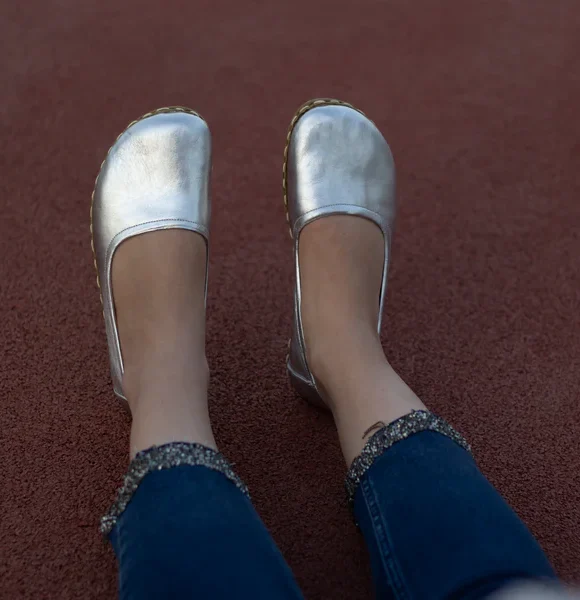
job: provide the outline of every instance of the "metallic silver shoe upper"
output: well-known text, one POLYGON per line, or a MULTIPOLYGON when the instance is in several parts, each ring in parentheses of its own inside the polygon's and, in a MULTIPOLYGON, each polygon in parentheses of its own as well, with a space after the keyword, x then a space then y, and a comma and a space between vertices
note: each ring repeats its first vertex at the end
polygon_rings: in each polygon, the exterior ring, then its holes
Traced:
MULTIPOLYGON (((208 126, 202 118, 188 109, 175 108, 156 111, 131 124, 119 137, 111 149, 103 164, 95 186, 92 209, 92 232, 96 266, 100 284, 114 390, 119 397, 124 398, 122 387, 123 363, 116 321, 111 279, 113 255, 123 241, 137 235, 161 229, 177 228, 199 232, 209 245, 210 208, 209 189, 209 178, 211 166, 211 138, 208 126)), ((207 290, 207 268, 206 264, 206 294, 207 290)))
POLYGON ((286 158, 286 185, 288 217, 294 245, 296 281, 293 328, 287 367, 295 383, 319 396, 314 379, 308 367, 301 318, 301 296, 299 254, 299 235, 305 226, 318 218, 339 214, 347 214, 369 219, 381 229, 385 240, 385 257, 379 302, 378 327, 380 332, 386 287, 390 247, 396 211, 395 176, 395 165, 389 146, 376 126, 359 111, 338 101, 320 100, 307 104, 298 113, 291 126, 286 158))

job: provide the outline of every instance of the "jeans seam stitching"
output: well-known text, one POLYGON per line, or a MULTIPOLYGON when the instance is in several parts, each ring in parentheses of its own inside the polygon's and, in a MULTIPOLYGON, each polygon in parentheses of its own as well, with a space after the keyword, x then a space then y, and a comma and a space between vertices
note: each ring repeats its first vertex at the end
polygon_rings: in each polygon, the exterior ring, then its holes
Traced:
POLYGON ((389 529, 380 509, 378 499, 374 487, 369 479, 365 478, 361 483, 361 488, 366 507, 369 513, 373 531, 379 547, 379 552, 388 582, 397 600, 410 600, 410 596, 408 588, 405 583, 403 573, 392 549, 392 544, 389 533, 389 529))
POLYGON ((125 564, 126 548, 126 544, 125 542, 126 536, 123 535, 122 519, 119 519, 117 523, 117 534, 119 542, 119 555, 118 559, 119 567, 119 596, 120 600, 130 600, 130 595, 128 595, 127 590, 125 583, 125 579, 122 575, 123 570, 120 565, 125 564))

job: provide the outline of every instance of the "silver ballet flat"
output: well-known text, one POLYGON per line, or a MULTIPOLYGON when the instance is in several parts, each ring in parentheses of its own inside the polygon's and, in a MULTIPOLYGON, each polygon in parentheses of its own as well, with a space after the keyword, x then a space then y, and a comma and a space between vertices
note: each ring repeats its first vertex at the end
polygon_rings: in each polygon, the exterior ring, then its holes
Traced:
MULTIPOLYGON (((122 387, 124 367, 116 321, 111 279, 113 254, 123 242, 134 236, 162 229, 186 229, 201 234, 206 241, 209 256, 209 230, 211 209, 209 195, 209 181, 211 166, 211 136, 206 122, 194 111, 181 107, 167 107, 147 114, 129 125, 108 152, 96 181, 91 204, 91 231, 93 252, 105 323, 114 393, 126 402, 122 387)), ((206 297, 207 293, 207 264, 206 260, 206 297)))
POLYGON ((284 154, 283 177, 284 202, 291 235, 294 241, 295 275, 294 312, 292 332, 287 360, 287 368, 292 385, 303 398, 318 406, 325 406, 307 362, 301 315, 301 300, 299 250, 299 236, 304 227, 316 219, 339 214, 363 217, 375 223, 383 233, 385 244, 384 266, 379 300, 378 329, 380 333, 392 234, 396 214, 395 165, 389 146, 378 129, 361 111, 342 101, 331 99, 316 99, 308 102, 301 107, 291 121, 284 154))

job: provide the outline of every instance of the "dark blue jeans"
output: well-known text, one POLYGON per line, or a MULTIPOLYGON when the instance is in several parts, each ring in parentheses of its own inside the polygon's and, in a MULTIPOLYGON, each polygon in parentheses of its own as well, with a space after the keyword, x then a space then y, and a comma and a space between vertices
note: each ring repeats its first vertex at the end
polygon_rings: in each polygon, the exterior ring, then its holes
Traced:
MULTIPOLYGON (((368 547, 377 598, 403 600, 480 599, 516 579, 556 579, 556 575, 541 549, 526 527, 481 473, 469 453, 447 437, 432 431, 423 431, 397 443, 383 453, 363 476, 355 496, 355 516, 368 547)), ((147 474, 110 535, 119 563, 120 599, 249 599, 280 600, 303 598, 288 566, 247 497, 222 474, 202 466, 180 466, 147 474)))

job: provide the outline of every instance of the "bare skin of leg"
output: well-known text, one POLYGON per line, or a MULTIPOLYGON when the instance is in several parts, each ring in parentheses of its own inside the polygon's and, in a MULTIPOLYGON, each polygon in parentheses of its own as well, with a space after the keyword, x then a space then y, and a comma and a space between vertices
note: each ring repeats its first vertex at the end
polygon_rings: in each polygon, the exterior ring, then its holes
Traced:
POLYGON ((205 352, 205 317, 204 294, 206 259, 206 242, 201 236, 193 232, 175 229, 151 232, 131 238, 122 244, 115 254, 112 267, 112 281, 117 321, 124 364, 123 388, 129 403, 133 419, 131 433, 131 459, 138 452, 152 446, 177 441, 196 442, 216 449, 209 417, 207 395, 209 372, 205 352))
POLYGON ((387 424, 412 411, 427 409, 422 402, 392 368, 386 359, 377 330, 378 318, 378 305, 384 257, 384 241, 380 229, 371 221, 357 217, 336 215, 314 221, 305 227, 300 237, 299 253, 302 301, 301 308, 308 363, 325 401, 333 413, 347 466, 358 455, 374 430, 365 434, 373 425, 380 422, 387 424))

